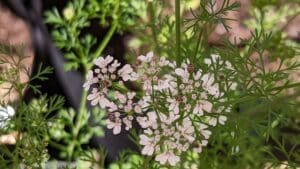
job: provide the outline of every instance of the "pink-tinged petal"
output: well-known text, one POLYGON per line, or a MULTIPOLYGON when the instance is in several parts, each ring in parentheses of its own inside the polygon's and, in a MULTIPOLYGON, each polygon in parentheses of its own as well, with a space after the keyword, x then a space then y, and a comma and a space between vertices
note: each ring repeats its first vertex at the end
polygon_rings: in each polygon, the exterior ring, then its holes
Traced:
POLYGON ((87 100, 92 100, 97 97, 96 93, 91 93, 93 94, 89 94, 87 97, 87 100))
POLYGON ((211 112, 212 108, 212 103, 211 103, 207 101, 205 101, 203 105, 203 109, 208 112, 211 112))
POLYGON ((110 105, 110 101, 104 96, 101 96, 100 100, 99 98, 99 103, 101 108, 105 108, 110 105))
POLYGON ((180 160, 179 157, 173 154, 172 153, 168 159, 169 163, 171 166, 175 166, 180 160))
POLYGON ((216 126, 217 122, 217 119, 216 118, 212 118, 209 120, 209 124, 213 126, 216 126))
POLYGON ((200 79, 202 74, 200 70, 195 73, 197 74, 194 74, 194 80, 199 80, 200 79))
POLYGON ((208 126, 204 124, 200 123, 199 127, 200 127, 201 130, 206 129, 208 126))
POLYGON ((87 91, 89 90, 90 86, 90 82, 85 82, 83 85, 84 90, 87 91))
POLYGON ((98 104, 99 102, 99 98, 95 98, 97 99, 93 99, 91 102, 91 105, 94 106, 98 104))
POLYGON ((104 61, 103 57, 101 57, 97 58, 95 61, 94 59, 94 64, 98 66, 100 66, 103 61, 104 61))
POLYGON ((184 69, 180 68, 176 68, 178 69, 175 69, 175 73, 179 76, 184 77, 185 73, 184 69))
POLYGON ((157 116, 156 112, 152 111, 153 112, 149 112, 147 115, 150 121, 156 121, 157 117, 157 116))
POLYGON ((164 154, 161 154, 157 156, 156 156, 155 160, 159 162, 160 162, 160 164, 164 165, 167 161, 168 159, 168 155, 166 153, 162 153, 164 154))
POLYGON ((201 79, 204 83, 205 85, 207 83, 209 79, 209 75, 208 74, 204 74, 201 79))
POLYGON ((191 143, 196 139, 192 136, 188 135, 186 135, 186 139, 191 143))
POLYGON ((220 92, 219 93, 219 89, 217 85, 212 86, 208 87, 208 89, 207 89, 210 94, 216 97, 218 96, 220 92))
POLYGON ((137 104, 134 108, 134 111, 137 113, 142 113, 142 110, 140 106, 138 105, 137 104))
POLYGON ((149 152, 148 147, 149 146, 145 146, 142 150, 141 154, 142 153, 144 155, 148 155, 148 150, 149 152))
POLYGON ((148 145, 149 144, 151 140, 145 135, 140 135, 140 142, 138 142, 142 145, 148 145))
POLYGON ((154 147, 150 146, 145 146, 142 151, 142 154, 145 155, 151 156, 154 152, 154 147))
POLYGON ((225 116, 221 116, 223 115, 219 116, 219 123, 222 125, 224 125, 227 120, 227 117, 225 116))
POLYGON ((111 129, 115 127, 113 126, 115 126, 113 122, 112 123, 109 119, 107 120, 106 121, 106 125, 108 129, 111 129))
POLYGON ((131 75, 130 80, 133 81, 134 81, 138 79, 138 74, 135 72, 131 72, 130 77, 131 75))
POLYGON ((136 94, 135 92, 128 92, 127 95, 128 95, 128 99, 130 99, 130 100, 134 98, 136 94))
POLYGON ((108 55, 105 60, 106 61, 106 65, 107 64, 111 63, 114 59, 112 56, 108 55))
POLYGON ((113 134, 116 135, 120 133, 121 131, 121 126, 115 126, 113 129, 113 134))
POLYGON ((175 104, 174 108, 174 112, 175 114, 179 114, 179 104, 177 104, 179 103, 175 104))
POLYGON ((120 92, 116 92, 115 94, 115 98, 119 100, 120 102, 124 104, 125 102, 126 104, 127 99, 125 95, 121 94, 120 92))
POLYGON ((198 114, 199 110, 199 108, 198 104, 196 105, 195 106, 193 110, 193 113, 196 114, 198 114))
POLYGON ((201 143, 202 146, 207 146, 208 142, 207 140, 202 140, 201 143))
POLYGON ((205 137, 203 138, 208 139, 210 137, 211 133, 212 132, 208 130, 205 130, 201 131, 201 134, 205 137))
POLYGON ((148 58, 152 58, 154 55, 153 51, 151 51, 147 53, 146 56, 148 58))
POLYGON ((112 102, 110 102, 109 106, 106 107, 108 107, 108 111, 111 112, 117 111, 118 109, 117 105, 112 102))
POLYGON ((126 81, 130 80, 130 75, 125 75, 122 77, 124 81, 126 81))
POLYGON ((201 145, 198 147, 193 149, 193 151, 197 153, 201 153, 202 152, 202 148, 201 145))
POLYGON ((193 110, 193 113, 197 115, 202 116, 203 115, 203 111, 201 106, 198 104, 197 104, 193 110))
POLYGON ((141 55, 137 57, 139 58, 136 58, 142 62, 146 62, 145 63, 151 62, 152 59, 154 55, 155 54, 151 51, 152 52, 149 52, 145 55, 147 56, 141 55))
POLYGON ((141 55, 137 57, 138 60, 142 62, 144 62, 146 60, 146 56, 142 55, 141 55))
POLYGON ((212 75, 208 80, 206 85, 208 86, 212 86, 212 85, 214 81, 214 77, 212 75))

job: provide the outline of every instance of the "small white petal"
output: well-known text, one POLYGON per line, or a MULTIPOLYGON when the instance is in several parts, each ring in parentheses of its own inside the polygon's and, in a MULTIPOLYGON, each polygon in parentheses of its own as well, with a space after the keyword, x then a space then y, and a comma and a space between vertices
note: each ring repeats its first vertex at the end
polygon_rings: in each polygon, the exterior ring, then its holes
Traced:
POLYGON ((115 126, 113 130, 113 134, 116 135, 120 133, 121 131, 121 126, 115 126))
POLYGON ((162 154, 161 154, 157 156, 156 156, 155 160, 159 162, 160 162, 160 164, 164 165, 167 161, 168 160, 168 156, 164 153, 162 154))
POLYGON ((10 117, 14 115, 15 114, 15 110, 10 106, 7 106, 7 113, 9 117, 10 115, 10 117))
POLYGON ((217 122, 217 119, 213 117, 209 120, 209 124, 213 126, 216 126, 217 122))
POLYGON ((227 117, 222 115, 220 116, 219 117, 219 123, 222 125, 224 125, 227 120, 227 117))
POLYGON ((208 102, 209 101, 204 101, 203 104, 203 109, 208 112, 211 112, 212 108, 212 103, 208 102))
POLYGON ((185 71, 181 68, 177 68, 176 70, 175 68, 175 73, 179 76, 183 77, 185 73, 185 71))
POLYGON ((175 166, 177 163, 178 162, 180 161, 179 157, 175 155, 174 155, 170 157, 169 156, 168 162, 169 160, 169 164, 172 166, 175 166))

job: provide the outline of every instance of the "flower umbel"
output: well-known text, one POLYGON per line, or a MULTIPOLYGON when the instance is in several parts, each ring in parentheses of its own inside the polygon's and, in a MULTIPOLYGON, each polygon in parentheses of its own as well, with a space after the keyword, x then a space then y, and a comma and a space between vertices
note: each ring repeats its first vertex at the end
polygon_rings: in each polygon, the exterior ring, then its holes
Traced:
POLYGON ((155 156, 155 160, 161 164, 175 166, 180 160, 180 155, 185 152, 190 151, 201 153, 203 147, 207 145, 210 137, 212 133, 210 129, 218 124, 224 125, 227 119, 224 113, 230 109, 222 105, 214 106, 216 102, 220 103, 224 94, 220 89, 218 83, 216 83, 213 74, 205 73, 201 69, 197 69, 189 60, 184 61, 179 67, 175 62, 162 57, 157 59, 152 52, 137 57, 139 63, 135 70, 128 64, 121 67, 119 62, 110 56, 98 58, 94 63, 96 67, 93 71, 88 71, 87 80, 83 87, 87 90, 92 86, 95 86, 87 98, 93 106, 97 105, 108 110, 107 127, 113 130, 113 134, 119 134, 124 126, 125 130, 131 130, 133 120, 138 122, 142 130, 139 136, 139 143, 142 147, 141 154, 149 156, 155 156), (130 90, 122 83, 129 81, 134 82, 141 85, 142 90, 137 93, 128 91, 130 90))

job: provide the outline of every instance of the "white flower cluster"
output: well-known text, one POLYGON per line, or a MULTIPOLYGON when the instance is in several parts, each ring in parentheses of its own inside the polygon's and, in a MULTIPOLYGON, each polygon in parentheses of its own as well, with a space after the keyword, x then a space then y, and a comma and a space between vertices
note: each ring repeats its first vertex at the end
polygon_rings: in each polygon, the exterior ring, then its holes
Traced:
POLYGON ((142 55, 138 57, 139 63, 135 72, 130 65, 126 65, 119 69, 120 63, 110 56, 102 57, 95 61, 96 69, 88 73, 87 80, 83 87, 88 90, 92 84, 96 84, 96 88, 93 88, 87 99, 90 100, 92 105, 99 104, 102 108, 106 108, 108 112, 107 127, 113 130, 113 134, 120 134, 123 125, 127 131, 132 127, 132 122, 135 118, 143 130, 139 137, 143 155, 154 156, 156 161, 163 165, 170 165, 175 166, 180 160, 180 155, 189 150, 200 153, 203 147, 208 144, 208 140, 211 134, 210 128, 220 124, 224 124, 228 118, 221 113, 229 110, 221 106, 215 107, 214 102, 220 102, 223 92, 220 91, 219 86, 215 81, 213 74, 207 73, 203 73, 201 69, 196 69, 194 65, 187 60, 179 66, 163 57, 159 58, 154 57, 153 52, 149 52, 146 56, 142 55), (141 84, 143 89, 139 95, 134 92, 129 92, 119 91, 113 88, 113 83, 120 83, 120 81, 135 81, 141 84), (108 90, 114 90, 113 96, 109 96, 108 90))
POLYGON ((6 126, 8 121, 9 121, 12 116, 14 116, 15 112, 15 110, 10 106, 4 107, 0 106, 0 128, 4 128, 6 126))
POLYGON ((87 80, 85 84, 84 82, 83 88, 84 86, 85 90, 89 90, 90 86, 94 84, 98 84, 98 87, 92 89, 92 94, 88 95, 87 99, 90 100, 92 105, 94 106, 98 104, 99 104, 101 108, 105 108, 114 105, 113 102, 109 101, 107 97, 109 88, 114 83, 112 82, 119 79, 117 78, 122 78, 123 81, 133 80, 132 81, 136 80, 137 76, 137 75, 133 70, 133 68, 129 65, 128 64, 124 65, 121 69, 117 70, 118 67, 120 67, 120 63, 111 56, 108 55, 108 56, 104 58, 102 57, 98 58, 94 63, 97 68, 93 71, 90 70, 87 75, 87 80))

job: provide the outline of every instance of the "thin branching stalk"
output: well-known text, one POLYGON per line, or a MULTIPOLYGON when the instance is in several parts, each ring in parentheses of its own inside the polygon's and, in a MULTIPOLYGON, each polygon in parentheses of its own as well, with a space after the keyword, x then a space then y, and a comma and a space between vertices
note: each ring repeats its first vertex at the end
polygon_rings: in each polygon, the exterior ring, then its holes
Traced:
POLYGON ((108 44, 110 40, 115 32, 117 28, 117 22, 113 22, 111 27, 110 28, 108 32, 104 38, 102 42, 97 49, 95 53, 93 58, 97 58, 98 57, 101 55, 108 44))
POLYGON ((181 24, 180 11, 180 0, 175 0, 175 13, 176 21, 175 19, 176 25, 176 60, 177 64, 179 64, 181 60, 181 48, 180 50, 181 46, 181 32, 180 28, 181 24))
POLYGON ((199 51, 201 44, 202 37, 203 35, 203 30, 205 29, 205 25, 202 30, 201 28, 201 30, 198 35, 196 47, 194 54, 194 58, 198 57, 197 56, 198 51, 199 51))
MULTIPOLYGON (((93 60, 101 55, 108 44, 113 35, 116 31, 118 26, 118 21, 116 21, 120 18, 114 18, 114 20, 111 27, 110 28, 108 32, 95 52, 93 58, 93 60)), ((118 2, 118 4, 115 8, 113 12, 115 14, 118 12, 120 4, 119 0, 118 2)), ((116 16, 118 15, 114 15, 116 16)), ((90 67, 91 69, 91 66, 90 67)))

